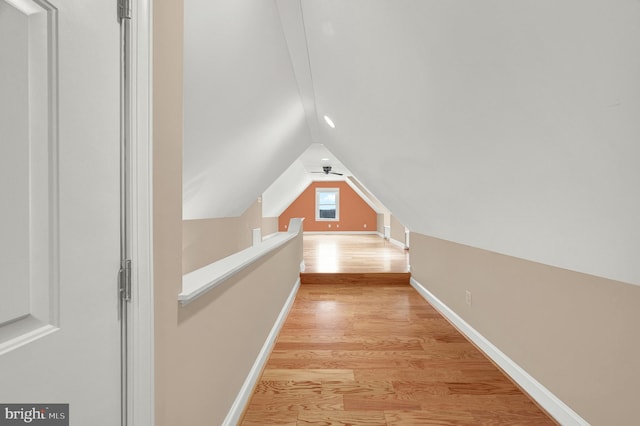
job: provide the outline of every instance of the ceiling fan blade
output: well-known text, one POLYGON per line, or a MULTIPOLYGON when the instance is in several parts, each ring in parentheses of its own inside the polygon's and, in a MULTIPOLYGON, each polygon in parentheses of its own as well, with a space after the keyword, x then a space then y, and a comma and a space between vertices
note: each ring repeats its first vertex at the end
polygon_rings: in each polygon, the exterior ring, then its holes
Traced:
POLYGON ((339 173, 337 172, 331 171, 331 166, 323 166, 323 171, 313 171, 309 173, 318 174, 323 174, 327 175, 331 174, 341 176, 343 176, 343 173, 339 173))

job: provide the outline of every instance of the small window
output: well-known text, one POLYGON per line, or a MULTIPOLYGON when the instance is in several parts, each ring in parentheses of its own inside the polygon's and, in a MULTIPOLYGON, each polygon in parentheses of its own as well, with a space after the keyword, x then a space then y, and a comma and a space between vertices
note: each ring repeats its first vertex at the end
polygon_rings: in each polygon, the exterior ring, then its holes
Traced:
POLYGON ((316 221, 339 221, 339 188, 316 188, 316 221))

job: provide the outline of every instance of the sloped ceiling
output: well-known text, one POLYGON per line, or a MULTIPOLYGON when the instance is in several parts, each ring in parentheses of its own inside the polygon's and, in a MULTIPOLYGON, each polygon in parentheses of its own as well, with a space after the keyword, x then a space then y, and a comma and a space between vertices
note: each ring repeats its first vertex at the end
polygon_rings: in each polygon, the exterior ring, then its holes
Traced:
POLYGON ((640 196, 640 169, 636 164, 640 154, 640 2, 628 0, 546 0, 523 2, 508 0, 286 0, 202 1, 186 0, 186 42, 200 39, 201 49, 185 53, 185 212, 210 215, 237 214, 278 178, 311 143, 321 143, 403 223, 413 231, 526 259, 640 285, 640 196), (197 15, 206 15, 199 31, 190 28, 197 15), (332 118, 335 129, 323 122, 324 114, 332 118))
POLYGON ((301 2, 321 140, 410 230, 469 245, 561 267, 640 284, 640 220, 640 197, 636 196, 640 183, 640 119, 640 19, 640 2, 586 0, 516 2, 509 0, 478 1, 474 0, 305 0, 301 2), (321 122, 325 114, 335 122, 335 130, 321 122))
POLYGON ((184 113, 183 182, 183 219, 240 216, 262 193, 312 142, 303 104, 298 89, 276 4, 272 1, 235 0, 231 1, 187 0, 185 4, 184 113))
POLYGON ((388 213, 387 209, 358 181, 340 160, 323 145, 315 143, 309 146, 292 165, 266 189, 262 197, 263 217, 277 217, 314 181, 344 181, 377 213, 388 213), (326 175, 323 171, 323 166, 331 166, 331 173, 326 175))
POLYGON ((263 217, 277 217, 315 180, 344 180, 344 176, 351 175, 350 171, 329 151, 321 144, 316 143, 309 146, 291 165, 288 169, 265 190, 262 199, 263 217), (331 166, 333 172, 341 173, 342 176, 324 173, 322 167, 326 165, 331 166))

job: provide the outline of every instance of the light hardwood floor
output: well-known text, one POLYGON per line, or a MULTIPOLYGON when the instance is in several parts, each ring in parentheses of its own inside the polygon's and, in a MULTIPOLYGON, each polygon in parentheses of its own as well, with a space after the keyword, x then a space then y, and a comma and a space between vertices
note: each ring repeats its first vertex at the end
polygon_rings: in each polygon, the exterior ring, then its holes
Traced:
POLYGON ((304 235, 303 252, 306 273, 404 273, 409 272, 409 252, 376 235, 361 234, 357 235, 336 235, 310 234, 304 235))
POLYGON ((370 285, 366 283, 332 284, 302 284, 241 423, 246 426, 261 425, 492 425, 503 424, 538 425, 555 424, 531 400, 454 328, 409 285, 370 285))

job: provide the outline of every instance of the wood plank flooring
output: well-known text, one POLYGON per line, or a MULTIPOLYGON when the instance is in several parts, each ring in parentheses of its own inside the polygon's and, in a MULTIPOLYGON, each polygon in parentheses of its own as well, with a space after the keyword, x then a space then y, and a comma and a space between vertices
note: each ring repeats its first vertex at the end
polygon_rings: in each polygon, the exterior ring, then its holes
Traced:
POLYGON ((305 234, 303 241, 303 253, 306 273, 409 273, 409 252, 376 235, 361 234, 357 235, 339 235, 305 234))
POLYGON ((302 285, 243 417, 241 425, 479 425, 544 425, 556 424, 436 311, 409 285, 325 284, 320 285, 308 284, 302 285))
POLYGON ((309 273, 305 272, 300 274, 302 284, 324 284, 328 283, 335 284, 346 284, 365 283, 370 285, 377 284, 383 284, 387 285, 394 284, 409 284, 410 280, 411 274, 407 272, 390 272, 368 273, 309 273))

